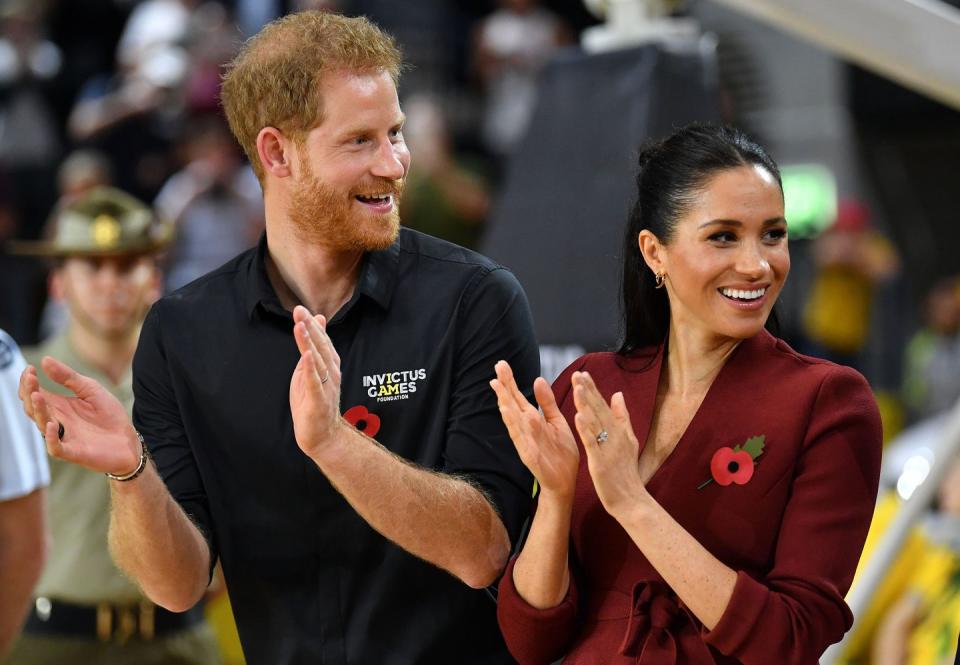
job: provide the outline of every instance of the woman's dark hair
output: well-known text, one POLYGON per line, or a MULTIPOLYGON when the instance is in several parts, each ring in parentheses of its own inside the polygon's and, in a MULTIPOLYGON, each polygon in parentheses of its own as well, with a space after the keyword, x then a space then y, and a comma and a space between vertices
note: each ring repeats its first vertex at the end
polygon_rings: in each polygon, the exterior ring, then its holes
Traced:
MULTIPOLYGON (((744 166, 761 166, 775 178, 782 191, 780 172, 776 164, 764 149, 740 130, 727 126, 695 123, 682 128, 663 140, 646 144, 638 155, 637 198, 630 214, 624 238, 622 265, 621 299, 623 334, 618 353, 626 354, 641 348, 660 344, 665 338, 669 329, 670 307, 665 289, 656 289, 654 275, 644 261, 638 246, 638 234, 645 229, 651 231, 663 244, 669 244, 675 231, 677 221, 703 190, 708 180, 721 171, 744 166)), ((776 315, 772 312, 766 327, 777 330, 776 315)))

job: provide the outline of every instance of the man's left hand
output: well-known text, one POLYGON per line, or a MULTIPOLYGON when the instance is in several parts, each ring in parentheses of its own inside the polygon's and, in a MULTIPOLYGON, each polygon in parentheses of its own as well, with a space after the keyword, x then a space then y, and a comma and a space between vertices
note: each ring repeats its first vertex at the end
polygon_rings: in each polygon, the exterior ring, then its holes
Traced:
POLYGON ((312 458, 341 432, 346 426, 340 415, 339 406, 341 380, 340 359, 325 330, 326 320, 322 315, 313 316, 304 306, 297 306, 294 310, 294 334, 301 356, 292 376, 290 387, 290 403, 296 441, 303 452, 312 458))

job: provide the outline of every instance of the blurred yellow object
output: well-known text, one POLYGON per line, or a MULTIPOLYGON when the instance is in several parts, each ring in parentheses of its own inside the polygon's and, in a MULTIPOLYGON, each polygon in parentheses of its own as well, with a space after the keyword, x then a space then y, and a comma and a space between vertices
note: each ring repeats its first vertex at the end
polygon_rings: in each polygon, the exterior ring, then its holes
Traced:
POLYGON ((960 556, 951 548, 932 545, 915 571, 915 576, 910 586, 911 591, 919 594, 921 601, 921 617, 911 632, 907 645, 908 656, 905 665, 932 665, 952 661, 956 651, 957 637, 960 632, 960 556))
POLYGON ((830 354, 857 354, 862 350, 870 334, 871 311, 876 284, 890 278, 897 271, 899 262, 894 245, 885 237, 872 230, 847 232, 830 229, 816 240, 815 253, 819 266, 810 288, 810 295, 803 312, 804 330, 809 339, 824 347, 830 354))
POLYGON ((881 390, 874 393, 880 414, 883 427, 883 445, 886 446, 892 438, 901 432, 904 426, 905 418, 905 414, 904 407, 899 397, 894 392, 881 390))
POLYGON ((241 647, 228 595, 225 591, 208 598, 205 605, 205 614, 219 645, 224 665, 245 665, 245 661, 241 647))
POLYGON ((873 284, 856 269, 843 266, 823 268, 817 275, 811 288, 811 295, 804 310, 804 322, 806 335, 832 353, 859 353, 868 337, 873 288, 873 284))
MULTIPOLYGON (((906 589, 914 580, 914 576, 928 549, 928 542, 918 529, 913 529, 899 555, 888 570, 883 582, 877 589, 866 611, 857 617, 847 646, 839 662, 851 665, 869 662, 870 645, 878 624, 893 602, 900 598, 906 589)), ((879 542, 898 511, 901 502, 895 492, 889 492, 879 499, 854 581, 853 586, 858 583, 861 571, 874 552, 879 542)))

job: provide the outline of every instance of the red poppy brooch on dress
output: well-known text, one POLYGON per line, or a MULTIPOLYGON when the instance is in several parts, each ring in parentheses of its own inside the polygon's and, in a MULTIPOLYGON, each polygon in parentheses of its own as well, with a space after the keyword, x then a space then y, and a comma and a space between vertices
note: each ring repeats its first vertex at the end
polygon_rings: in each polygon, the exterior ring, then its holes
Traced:
POLYGON ((363 405, 359 405, 349 408, 343 415, 344 419, 348 421, 351 425, 368 436, 372 438, 376 435, 380 428, 381 422, 379 416, 371 412, 363 405))
POLYGON ((715 452, 710 463, 711 477, 699 485, 696 489, 701 490, 710 483, 715 481, 718 485, 726 486, 732 483, 740 485, 746 484, 753 475, 757 458, 762 454, 764 447, 765 435, 750 437, 744 443, 733 448, 727 447, 722 447, 715 452))

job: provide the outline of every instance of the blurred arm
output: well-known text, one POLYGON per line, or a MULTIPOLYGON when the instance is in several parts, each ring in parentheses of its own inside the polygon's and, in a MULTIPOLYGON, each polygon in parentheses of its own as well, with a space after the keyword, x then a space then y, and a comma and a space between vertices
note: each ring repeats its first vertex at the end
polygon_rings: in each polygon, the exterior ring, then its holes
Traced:
POLYGON ((45 490, 39 489, 25 496, 0 502, 0 603, 0 661, 10 648, 24 620, 34 586, 43 569, 46 552, 46 533, 44 512, 45 490))

